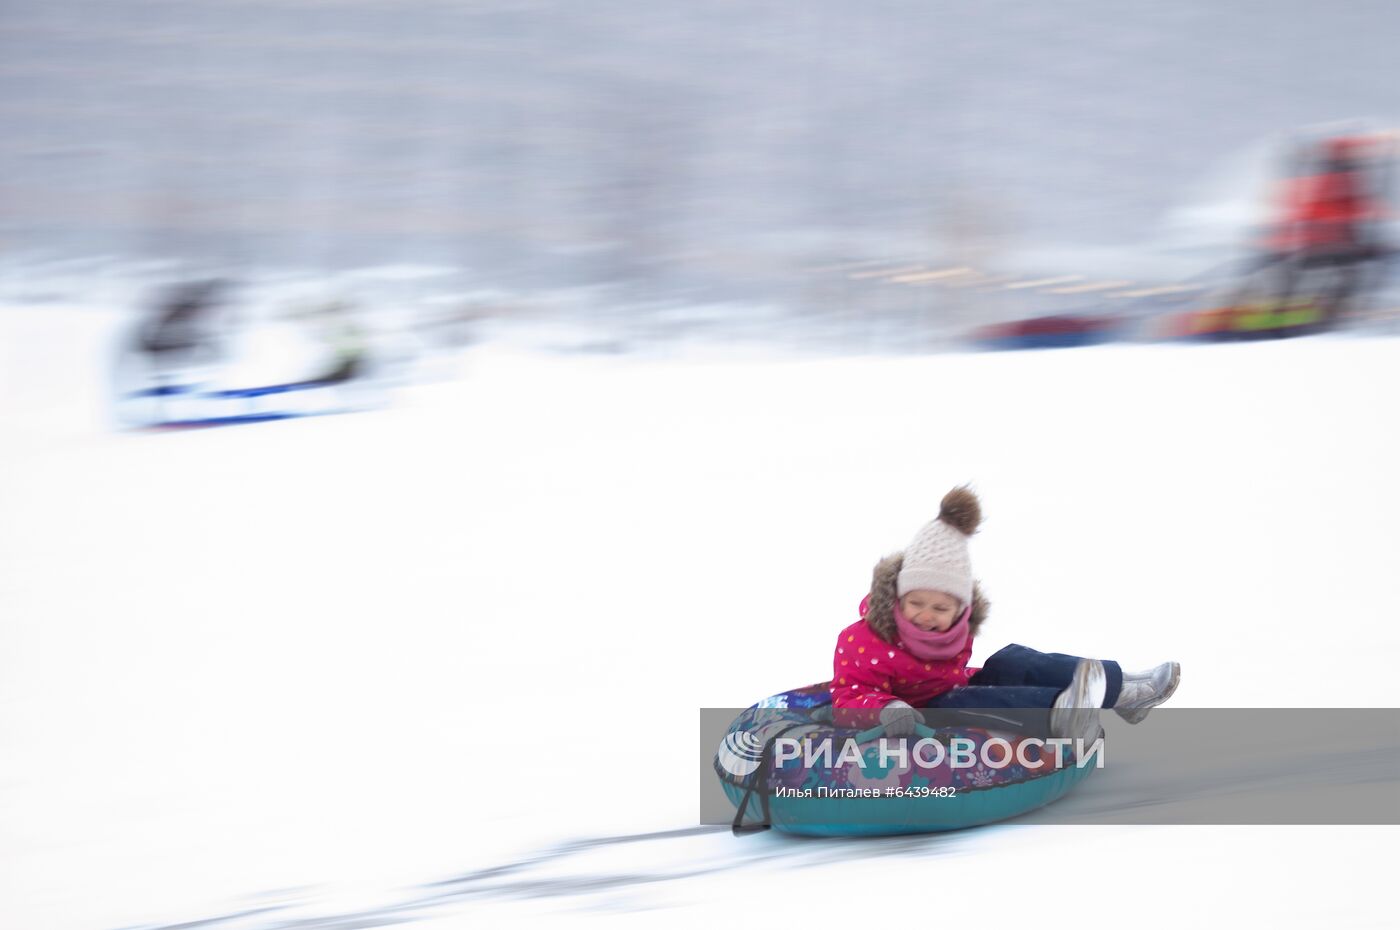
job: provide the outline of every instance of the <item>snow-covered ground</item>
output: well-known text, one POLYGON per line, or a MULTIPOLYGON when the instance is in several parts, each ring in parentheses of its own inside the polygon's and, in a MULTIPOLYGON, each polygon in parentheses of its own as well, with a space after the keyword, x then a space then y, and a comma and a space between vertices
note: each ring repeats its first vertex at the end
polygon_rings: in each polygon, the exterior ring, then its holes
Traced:
POLYGON ((852 619, 876 558, 903 545, 952 484, 975 481, 988 517, 972 556, 995 606, 973 660, 1011 641, 1147 665, 1175 657, 1185 669, 1176 705, 1199 707, 1400 705, 1400 595, 1391 580, 1400 554, 1400 449, 1392 422, 1400 385, 1400 340, 1333 337, 1241 346, 1129 346, 1018 354, 733 358, 715 349, 604 357, 549 355, 491 341, 468 352, 463 380, 400 389, 391 408, 366 413, 196 432, 117 433, 106 419, 106 377, 119 318, 90 307, 0 307, 0 926, 36 930, 96 930, 214 920, 213 927, 484 926, 489 919, 713 926, 721 922, 844 924, 871 918, 1035 926, 1389 926, 1395 827, 1172 827, 1005 825, 955 835, 858 842, 815 842, 697 827, 697 708, 735 706, 827 675, 833 634, 852 619))

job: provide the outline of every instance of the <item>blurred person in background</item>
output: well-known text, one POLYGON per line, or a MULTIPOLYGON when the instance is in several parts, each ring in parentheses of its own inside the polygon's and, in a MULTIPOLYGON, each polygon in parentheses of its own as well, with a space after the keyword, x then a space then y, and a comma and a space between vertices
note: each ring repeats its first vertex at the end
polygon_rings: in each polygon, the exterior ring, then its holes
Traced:
POLYGON ((1381 232, 1393 153, 1393 138, 1379 134, 1334 135, 1298 145, 1279 185, 1279 194, 1253 270, 1271 269, 1266 286, 1268 303, 1277 310, 1288 310, 1294 302, 1314 302, 1326 323, 1336 322, 1373 283, 1370 273, 1391 251, 1381 232), (1330 272, 1324 281, 1315 285, 1310 279, 1319 271, 1330 272))
POLYGON ((218 317, 226 306, 229 282, 217 279, 176 284, 154 304, 147 318, 138 326, 135 338, 135 348, 146 360, 151 371, 159 378, 193 366, 209 364, 222 356, 222 335, 218 317))

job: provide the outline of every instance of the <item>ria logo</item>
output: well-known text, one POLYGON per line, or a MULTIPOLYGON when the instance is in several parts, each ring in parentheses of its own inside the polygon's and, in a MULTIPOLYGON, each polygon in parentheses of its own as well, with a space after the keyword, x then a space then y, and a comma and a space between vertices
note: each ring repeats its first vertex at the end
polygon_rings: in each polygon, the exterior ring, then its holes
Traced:
POLYGON ((757 769, 763 758, 763 741, 749 731, 730 732, 722 743, 717 756, 720 766, 731 775, 737 778, 744 778, 757 769))

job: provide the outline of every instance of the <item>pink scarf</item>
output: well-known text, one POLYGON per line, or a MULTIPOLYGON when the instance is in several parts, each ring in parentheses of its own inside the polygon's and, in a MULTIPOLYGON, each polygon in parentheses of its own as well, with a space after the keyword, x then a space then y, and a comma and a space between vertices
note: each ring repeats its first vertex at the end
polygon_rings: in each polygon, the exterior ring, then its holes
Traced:
POLYGON ((947 631, 941 632, 936 630, 924 631, 909 621, 902 611, 898 601, 894 605, 894 616, 902 647, 918 658, 925 660, 941 660, 953 658, 966 646, 970 635, 969 619, 971 611, 970 604, 947 631))

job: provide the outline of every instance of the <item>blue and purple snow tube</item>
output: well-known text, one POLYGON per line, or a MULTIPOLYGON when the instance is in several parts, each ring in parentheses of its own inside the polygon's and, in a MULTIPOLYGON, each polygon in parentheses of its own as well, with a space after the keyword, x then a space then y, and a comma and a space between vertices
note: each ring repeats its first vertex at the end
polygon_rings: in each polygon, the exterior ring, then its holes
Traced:
POLYGON ((1124 334, 1125 324, 1123 320, 1112 316, 1090 316, 1066 314, 1042 317, 983 327, 973 333, 972 341, 981 348, 996 350, 1015 350, 1081 347, 1102 344, 1116 340, 1124 334))
POLYGON ((908 740, 885 738, 881 727, 862 730, 835 725, 827 682, 771 696, 744 711, 731 725, 714 759, 714 769, 736 810, 735 832, 769 826, 788 833, 821 836, 869 836, 948 831, 1000 821, 1031 811, 1062 797, 1101 763, 1102 755, 1079 764, 1072 753, 1033 737, 973 727, 921 728, 908 740))

